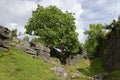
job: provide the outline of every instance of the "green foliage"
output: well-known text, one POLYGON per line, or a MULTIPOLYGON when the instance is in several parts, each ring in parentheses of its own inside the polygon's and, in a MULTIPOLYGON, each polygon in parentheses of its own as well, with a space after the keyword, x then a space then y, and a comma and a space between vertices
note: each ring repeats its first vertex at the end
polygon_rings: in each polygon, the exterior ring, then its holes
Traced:
POLYGON ((75 53, 79 51, 80 44, 78 40, 78 35, 75 31, 76 28, 74 20, 76 19, 73 16, 73 14, 66 11, 67 12, 63 12, 55 6, 50 6, 45 8, 39 5, 38 4, 38 8, 34 11, 33 10, 32 16, 29 20, 26 26, 25 25, 26 31, 26 33, 31 34, 33 34, 41 37, 38 39, 41 43, 46 44, 46 46, 50 47, 54 47, 59 49, 63 52, 61 53, 64 53, 67 51, 71 51, 69 52, 75 53))
POLYGON ((32 57, 22 51, 14 48, 12 47, 9 52, 8 52, 1 53, 5 55, 2 57, 0 57, 0 80, 64 80, 59 78, 54 74, 54 73, 50 71, 50 68, 53 66, 39 59, 35 59, 31 58, 32 57))
POLYGON ((28 41, 29 41, 29 37, 27 36, 26 35, 23 39, 23 40, 28 41))
MULTIPOLYGON (((74 74, 72 73, 77 73, 81 76, 77 79, 74 80, 93 80, 89 78, 91 77, 91 78, 97 74, 105 72, 104 68, 102 66, 101 60, 98 58, 96 58, 91 60, 84 59, 80 60, 77 64, 73 65, 65 65, 64 67, 65 69, 69 74, 71 76, 74 74)), ((71 79, 66 79, 69 80, 73 80, 71 79)))
POLYGON ((104 68, 103 67, 100 59, 99 58, 95 58, 95 59, 88 60, 84 60, 84 59, 79 62, 78 65, 80 66, 79 69, 80 70, 82 75, 89 76, 91 77, 94 76, 99 73, 105 72, 104 68))
POLYGON ((17 29, 13 29, 11 32, 11 37, 17 37, 17 29))
POLYGON ((105 80, 112 80, 110 79, 119 80, 120 78, 120 70, 116 70, 116 71, 111 72, 109 76, 104 79, 105 80))
POLYGON ((96 53, 98 53, 96 51, 101 42, 101 40, 105 35, 106 33, 103 29, 103 25, 101 24, 91 24, 90 26, 90 30, 85 31, 84 34, 88 35, 87 36, 87 38, 85 42, 85 48, 87 49, 88 57, 92 57, 90 58, 96 57, 96 53))
POLYGON ((109 30, 108 36, 110 34, 114 36, 119 36, 120 30, 120 15, 117 20, 113 20, 111 24, 107 25, 104 26, 105 29, 109 30))

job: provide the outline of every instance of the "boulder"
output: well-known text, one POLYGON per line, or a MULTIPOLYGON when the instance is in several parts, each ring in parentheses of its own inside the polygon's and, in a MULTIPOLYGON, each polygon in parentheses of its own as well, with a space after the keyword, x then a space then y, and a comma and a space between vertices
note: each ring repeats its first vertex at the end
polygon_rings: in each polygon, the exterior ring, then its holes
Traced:
POLYGON ((76 63, 82 59, 83 59, 83 56, 80 54, 76 54, 78 55, 73 56, 73 58, 70 57, 66 59, 66 64, 67 64, 71 65, 76 63))
POLYGON ((47 60, 49 59, 50 55, 50 49, 38 43, 32 42, 30 42, 30 45, 32 48, 33 49, 38 53, 35 55, 41 58, 46 61, 47 60))
POLYGON ((9 39, 10 37, 10 30, 9 29, 2 26, 0 26, 0 37, 3 39, 9 39))
POLYGON ((107 75, 108 77, 109 73, 100 73, 98 74, 93 77, 93 80, 103 80, 107 75))
POLYGON ((7 49, 9 48, 9 42, 10 34, 10 30, 9 29, 2 26, 0 26, 0 49, 4 49, 2 48, 7 49))
POLYGON ((32 55, 37 55, 37 51, 33 49, 29 48, 26 48, 24 51, 29 54, 32 55))
POLYGON ((71 77, 71 79, 79 79, 80 75, 78 73, 74 73, 71 77))
POLYGON ((33 49, 37 51, 37 56, 40 57, 45 60, 48 60, 50 56, 50 49, 44 46, 39 46, 33 49))
POLYGON ((54 66, 51 70, 59 77, 64 78, 68 78, 68 73, 64 71, 66 70, 62 67, 58 66, 54 66))
POLYGON ((5 39, 0 39, 0 47, 7 48, 9 48, 9 40, 5 39))

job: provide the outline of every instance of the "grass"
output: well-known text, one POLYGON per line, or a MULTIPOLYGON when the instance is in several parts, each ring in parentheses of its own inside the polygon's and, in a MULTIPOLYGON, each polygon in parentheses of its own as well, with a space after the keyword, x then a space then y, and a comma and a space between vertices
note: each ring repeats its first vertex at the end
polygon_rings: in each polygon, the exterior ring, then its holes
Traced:
POLYGON ((79 79, 72 79, 69 77, 70 78, 66 80, 92 80, 90 78, 94 76, 99 73, 105 72, 104 68, 102 66, 100 59, 97 58, 92 60, 88 60, 84 59, 80 60, 77 64, 71 65, 61 65, 58 59, 54 58, 51 58, 51 60, 57 63, 57 65, 61 66, 65 68, 66 72, 68 72, 69 76, 71 76, 75 73, 78 73, 80 75, 79 79))
POLYGON ((53 66, 49 64, 44 62, 44 61, 36 59, 31 58, 28 54, 26 54, 22 51, 14 48, 10 48, 10 51, 8 52, 0 52, 0 80, 61 80, 63 79, 58 79, 60 78, 56 77, 56 75, 52 73, 50 69, 53 66))
MULTIPOLYGON (((0 80, 64 80, 59 78, 49 69, 54 66, 53 65, 46 63, 43 61, 39 59, 34 59, 32 58, 27 54, 20 50, 16 49, 12 47, 11 47, 9 52, 0 52, 0 80)), ((90 78, 96 75, 96 74, 105 72, 104 68, 102 67, 101 60, 97 58, 96 59, 88 60, 84 59, 80 60, 77 64, 71 65, 64 65, 60 64, 60 61, 58 59, 54 58, 50 58, 50 59, 56 65, 64 67, 67 72, 68 72, 69 76, 71 76, 75 73, 78 73, 80 75, 79 79, 73 79, 69 78, 65 80, 91 80, 90 78)), ((120 70, 116 70, 118 71, 110 72, 110 75, 105 78, 104 80, 120 80, 120 70)))
MULTIPOLYGON (((93 59, 89 60, 84 59, 80 60, 77 64, 71 65, 61 65, 59 60, 56 58, 51 58, 52 61, 56 62, 57 65, 64 67, 67 72, 68 72, 69 76, 71 76, 75 73, 77 73, 81 76, 77 79, 71 79, 70 77, 67 79, 65 80, 94 80, 91 78, 98 74, 100 73, 104 73, 107 71, 105 70, 104 69, 102 65, 101 60, 98 58, 93 59)), ((105 77, 106 78, 102 80, 120 80, 120 70, 116 70, 118 71, 109 72, 109 75, 105 77)))
POLYGON ((117 70, 109 73, 111 74, 104 79, 105 80, 120 80, 120 70, 117 70))
POLYGON ((116 79, 116 80, 120 80, 120 70, 119 70, 112 72, 110 75, 110 77, 116 79))
MULTIPOLYGON (((80 78, 78 79, 67 79, 70 80, 93 80, 91 78, 97 74, 106 72, 103 67, 101 63, 101 60, 98 58, 90 60, 88 60, 84 59, 80 61, 76 64, 71 66, 67 65, 65 67, 68 73, 71 75, 74 73, 78 73, 80 76, 80 78)), ((105 77, 105 79, 103 80, 120 80, 120 70, 115 70, 117 71, 109 72, 109 75, 105 77)))
POLYGON ((84 60, 79 62, 81 63, 77 64, 80 66, 78 69, 81 75, 85 76, 87 78, 88 77, 92 77, 99 73, 105 72, 104 68, 102 66, 100 59, 96 58, 97 59, 89 60, 84 60), (82 66, 80 65, 85 64, 82 66))
MULTIPOLYGON (((106 71, 104 70, 100 61, 101 60, 97 58, 93 60, 89 60, 83 59, 76 64, 74 65, 68 66, 70 65, 65 65, 65 68, 70 75, 73 75, 73 73, 77 73, 81 76, 80 77, 79 79, 71 79, 74 80, 92 80, 90 78, 94 76, 99 73, 104 72, 106 71)), ((69 80, 71 80, 70 78, 69 80)))

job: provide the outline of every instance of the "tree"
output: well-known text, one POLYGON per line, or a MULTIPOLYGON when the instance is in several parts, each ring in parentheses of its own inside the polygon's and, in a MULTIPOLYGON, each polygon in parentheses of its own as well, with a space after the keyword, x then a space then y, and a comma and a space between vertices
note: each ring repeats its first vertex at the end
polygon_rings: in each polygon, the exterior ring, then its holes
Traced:
POLYGON ((38 6, 36 10, 32 12, 32 16, 29 20, 26 26, 25 25, 26 31, 26 33, 30 34, 34 34, 35 35, 40 36, 39 41, 45 44, 46 46, 51 47, 57 48, 61 50, 61 54, 63 55, 66 51, 70 51, 71 53, 75 53, 79 51, 79 48, 80 44, 78 40, 78 34, 74 31, 76 30, 75 21, 74 23, 75 18, 74 18, 73 14, 66 11, 67 12, 63 12, 55 6, 50 6, 45 8, 39 5, 38 6))
POLYGON ((23 39, 23 40, 28 41, 29 41, 29 37, 27 36, 26 35, 23 39))
POLYGON ((118 19, 114 20, 109 24, 105 25, 104 28, 105 29, 107 30, 107 33, 105 37, 103 38, 102 43, 100 47, 97 51, 98 52, 100 53, 98 54, 102 54, 100 57, 102 61, 102 63, 104 67, 107 71, 112 71, 120 69, 120 65, 118 65, 120 62, 120 16, 118 19))
POLYGON ((17 37, 17 29, 13 29, 11 32, 11 37, 17 37))
POLYGON ((97 51, 97 47, 98 49, 101 44, 102 38, 105 36, 106 32, 107 31, 103 30, 103 25, 101 24, 91 24, 90 26, 90 30, 87 30, 83 33, 87 35, 87 38, 85 42, 85 47, 87 50, 87 54, 89 58, 92 58, 97 56, 98 55, 96 49, 97 51))

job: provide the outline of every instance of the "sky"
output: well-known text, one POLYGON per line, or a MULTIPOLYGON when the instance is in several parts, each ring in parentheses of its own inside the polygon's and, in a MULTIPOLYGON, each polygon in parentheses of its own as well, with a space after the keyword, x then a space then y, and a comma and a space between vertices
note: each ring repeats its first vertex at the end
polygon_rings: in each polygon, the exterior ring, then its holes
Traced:
POLYGON ((78 38, 80 42, 84 42, 85 38, 84 31, 89 29, 89 24, 95 24, 100 23, 105 24, 109 24, 112 20, 117 18, 120 14, 120 0, 0 0, 0 25, 4 26, 10 29, 10 30, 14 29, 18 29, 18 31, 23 33, 25 32, 25 28, 24 27, 28 21, 28 20, 31 16, 32 15, 32 11, 36 9, 37 8, 37 4, 41 4, 39 5, 46 7, 52 5, 54 5, 61 9, 63 11, 68 11, 76 14, 73 16, 77 19, 75 20, 76 28, 76 33, 77 31, 79 35, 78 38))

